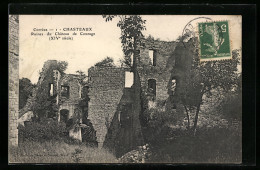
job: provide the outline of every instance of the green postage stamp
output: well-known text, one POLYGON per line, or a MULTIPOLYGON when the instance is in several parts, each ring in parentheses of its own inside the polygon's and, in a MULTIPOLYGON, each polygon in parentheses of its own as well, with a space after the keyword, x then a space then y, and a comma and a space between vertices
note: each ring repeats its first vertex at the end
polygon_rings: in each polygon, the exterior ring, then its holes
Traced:
POLYGON ((217 21, 219 22, 214 22, 198 23, 199 33, 199 37, 200 55, 200 59, 201 61, 220 60, 227 59, 231 59, 231 51, 229 33, 229 28, 228 21, 217 21))

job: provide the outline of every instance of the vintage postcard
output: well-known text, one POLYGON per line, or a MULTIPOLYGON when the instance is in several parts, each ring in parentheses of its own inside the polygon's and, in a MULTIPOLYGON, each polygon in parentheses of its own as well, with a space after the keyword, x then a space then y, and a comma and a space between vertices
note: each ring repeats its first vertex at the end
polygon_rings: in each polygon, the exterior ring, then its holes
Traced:
POLYGON ((238 15, 9 15, 9 153, 9 163, 172 163, 199 163, 242 164, 242 32, 242 16, 238 15))

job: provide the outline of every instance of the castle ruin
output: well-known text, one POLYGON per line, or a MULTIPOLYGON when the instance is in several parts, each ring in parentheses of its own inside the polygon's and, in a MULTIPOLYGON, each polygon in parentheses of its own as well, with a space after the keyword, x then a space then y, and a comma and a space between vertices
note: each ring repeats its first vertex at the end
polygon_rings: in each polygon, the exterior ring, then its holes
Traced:
MULTIPOLYGON (((83 119, 90 120, 95 132, 96 139, 99 148, 105 147, 110 149, 118 155, 125 153, 140 145, 144 145, 144 139, 140 119, 140 115, 145 108, 151 107, 159 102, 167 104, 172 102, 172 98, 174 91, 172 87, 175 83, 175 78, 172 74, 173 67, 175 66, 175 57, 173 56, 177 43, 155 40, 151 38, 142 39, 133 56, 132 67, 91 67, 88 71, 88 79, 83 83, 79 75, 62 73, 57 69, 51 66, 57 64, 57 60, 48 60, 44 65, 38 81, 37 86, 24 108, 19 111, 23 114, 32 110, 36 98, 42 94, 47 95, 55 100, 58 109, 56 118, 58 122, 66 122, 74 117, 78 117, 78 130, 73 129, 69 131, 69 136, 82 142, 82 131, 84 122, 83 119), (128 77, 125 75, 131 75, 133 79, 131 86, 127 86, 128 77)), ((13 42, 17 43, 17 48, 10 49, 10 64, 16 66, 11 71, 17 69, 17 77, 11 77, 10 94, 12 94, 9 98, 12 102, 9 113, 10 129, 9 134, 16 137, 8 139, 14 143, 18 144, 17 137, 18 101, 18 83, 19 79, 18 74, 18 34, 13 33, 9 35, 15 36, 16 41, 12 41, 11 46, 13 42), (16 86, 12 91, 14 85, 16 86)), ((10 20, 10 24, 16 24, 17 17, 12 16, 10 20)))

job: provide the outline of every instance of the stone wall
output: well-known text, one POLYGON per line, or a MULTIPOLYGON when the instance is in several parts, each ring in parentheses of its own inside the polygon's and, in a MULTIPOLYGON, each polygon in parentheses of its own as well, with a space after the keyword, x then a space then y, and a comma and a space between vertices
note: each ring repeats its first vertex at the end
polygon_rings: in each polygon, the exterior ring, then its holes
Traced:
POLYGON ((81 99, 81 86, 79 83, 77 75, 69 74, 65 74, 67 75, 63 75, 59 83, 58 90, 59 96, 58 94, 59 100, 59 106, 60 104, 59 110, 65 109, 69 111, 69 117, 67 118, 71 118, 73 117, 75 108, 77 108, 81 99), (68 98, 61 95, 61 86, 68 86, 69 88, 69 94, 68 98))
POLYGON ((9 113, 9 130, 8 135, 9 133, 9 145, 16 146, 18 145, 18 132, 17 125, 19 106, 19 16, 17 15, 9 15, 9 113))
POLYGON ((143 39, 140 47, 140 60, 138 63, 138 72, 140 77, 142 92, 146 93, 148 89, 148 79, 152 79, 156 80, 156 99, 159 100, 165 100, 169 97, 168 92, 168 88, 171 75, 171 71, 172 67, 169 66, 175 65, 173 64, 174 60, 169 61, 169 58, 172 54, 175 49, 177 43, 173 42, 169 42, 161 41, 150 39, 143 39), (149 56, 149 50, 155 50, 156 61, 156 65, 154 66, 153 67, 152 62, 149 56))
POLYGON ((111 123, 115 113, 116 113, 117 107, 122 97, 125 84, 125 71, 123 68, 99 67, 93 67, 88 70, 89 82, 89 99, 90 97, 89 105, 88 118, 92 123, 96 132, 98 147, 102 147, 104 142, 107 131, 111 123))
MULTIPOLYGON (((76 117, 75 112, 76 109, 82 110, 81 109, 79 106, 79 103, 81 99, 81 86, 79 82, 78 75, 68 74, 64 75, 63 75, 60 81, 60 83, 58 87, 59 93, 59 95, 58 95, 60 107, 59 108, 59 116, 58 120, 60 120, 60 111, 63 109, 65 109, 69 111, 68 119, 75 117, 76 117), (61 86, 68 86, 69 88, 69 94, 68 98, 66 97, 61 96, 61 86)), ((77 128, 79 129, 70 129, 69 132, 69 136, 80 141, 82 141, 82 135, 81 128, 77 128)), ((82 113, 80 113, 81 115, 79 120, 79 123, 82 123, 82 113)))
POLYGON ((68 86, 69 88, 69 98, 65 98, 63 99, 67 102, 74 103, 78 103, 81 98, 81 86, 79 82, 78 77, 79 76, 71 74, 67 74, 62 77, 59 88, 60 88, 60 86, 68 86))

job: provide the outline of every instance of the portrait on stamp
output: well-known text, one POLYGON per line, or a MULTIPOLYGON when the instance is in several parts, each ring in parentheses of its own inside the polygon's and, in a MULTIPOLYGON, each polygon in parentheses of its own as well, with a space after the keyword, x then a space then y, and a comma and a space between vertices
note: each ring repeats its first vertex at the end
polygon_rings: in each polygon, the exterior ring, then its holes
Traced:
POLYGON ((201 61, 209 59, 231 59, 231 53, 229 37, 229 32, 228 21, 223 21, 221 22, 220 22, 199 23, 199 33, 200 49, 201 61))

